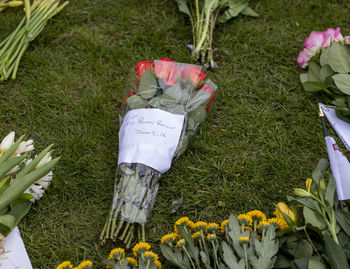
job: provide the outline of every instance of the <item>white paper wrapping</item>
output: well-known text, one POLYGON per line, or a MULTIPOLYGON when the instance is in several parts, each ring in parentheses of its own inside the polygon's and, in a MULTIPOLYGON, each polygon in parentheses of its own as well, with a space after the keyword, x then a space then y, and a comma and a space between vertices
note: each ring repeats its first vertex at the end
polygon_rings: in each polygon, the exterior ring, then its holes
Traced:
POLYGON ((16 226, 6 238, 4 244, 4 248, 6 253, 0 256, 0 269, 33 269, 29 258, 27 253, 19 231, 16 226))
POLYGON ((184 120, 184 115, 177 115, 158 109, 135 109, 128 112, 127 113, 124 118, 119 133, 119 147, 118 164, 123 163, 141 163, 151 167, 163 173, 170 169, 172 160, 180 138, 184 120))
POLYGON ((334 109, 330 108, 325 105, 321 103, 319 103, 319 104, 328 120, 336 132, 343 142, 346 148, 350 151, 350 124, 342 120, 337 117, 334 109))
POLYGON ((338 200, 346 200, 350 199, 350 164, 346 157, 336 143, 333 137, 327 136, 325 138, 332 172, 334 178, 336 182, 336 188, 337 192, 338 200))

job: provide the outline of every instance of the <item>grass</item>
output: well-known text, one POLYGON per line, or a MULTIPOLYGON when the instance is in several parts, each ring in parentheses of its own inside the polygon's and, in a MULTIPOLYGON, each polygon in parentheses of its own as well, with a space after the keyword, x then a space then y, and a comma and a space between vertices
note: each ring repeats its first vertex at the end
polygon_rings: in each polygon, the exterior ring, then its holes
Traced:
MULTIPOLYGON (((34 140, 38 151, 51 143, 55 143, 55 156, 62 156, 61 161, 54 171, 54 180, 42 200, 34 205, 19 227, 34 268, 53 268, 67 258, 75 263, 88 258, 99 266, 111 249, 121 245, 109 243, 101 247, 98 238, 111 203, 118 152, 118 115, 129 72, 136 62, 167 57, 180 62, 189 62, 189 53, 184 46, 191 41, 191 29, 188 19, 178 12, 175 2, 170 0, 134 1, 80 0, 73 2, 59 15, 52 20, 24 55, 15 81, 1 82, 0 87, 0 134, 3 138, 11 129, 34 140)), ((221 70, 208 73, 219 87, 215 108, 187 151, 163 177, 155 205, 147 226, 148 240, 157 252, 161 235, 170 231, 175 220, 185 214, 194 220, 222 221, 232 212, 241 213, 255 208, 272 213, 273 202, 283 201, 293 187, 301 187, 321 157, 327 157, 321 126, 317 114, 317 102, 323 97, 306 95, 299 82, 300 69, 296 62, 296 57, 306 36, 313 30, 341 27, 343 35, 350 34, 348 12, 350 5, 347 1, 264 0, 251 2, 251 6, 260 14, 259 18, 240 17, 216 28, 214 43, 219 50, 221 70), (181 210, 174 214, 169 213, 170 202, 182 196, 186 201, 181 210)), ((6 10, 0 17, 1 26, 0 39, 5 38, 16 26, 24 14, 20 8, 6 10)))

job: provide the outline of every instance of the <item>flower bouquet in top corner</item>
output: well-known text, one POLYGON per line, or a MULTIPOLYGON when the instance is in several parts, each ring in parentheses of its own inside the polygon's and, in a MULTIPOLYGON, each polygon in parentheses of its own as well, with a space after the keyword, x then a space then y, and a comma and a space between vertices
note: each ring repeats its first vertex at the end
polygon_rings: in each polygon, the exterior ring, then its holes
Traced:
POLYGON ((159 180, 162 174, 169 170, 173 159, 181 155, 187 148, 189 142, 205 120, 215 97, 216 85, 208 79, 200 66, 175 62, 165 58, 160 60, 141 62, 137 63, 127 91, 125 102, 121 117, 121 125, 119 133, 119 144, 118 165, 116 175, 113 200, 110 212, 101 234, 102 243, 109 239, 115 240, 119 238, 129 247, 138 233, 138 240, 145 241, 144 225, 153 206, 159 185, 159 180))
POLYGON ((308 68, 307 72, 300 75, 301 82, 306 92, 314 93, 323 92, 332 99, 330 107, 335 109, 337 117, 349 123, 350 123, 350 53, 349 48, 350 40, 350 36, 343 37, 339 28, 334 29, 330 28, 323 32, 313 31, 304 42, 304 49, 300 51, 296 62, 303 68, 308 68))

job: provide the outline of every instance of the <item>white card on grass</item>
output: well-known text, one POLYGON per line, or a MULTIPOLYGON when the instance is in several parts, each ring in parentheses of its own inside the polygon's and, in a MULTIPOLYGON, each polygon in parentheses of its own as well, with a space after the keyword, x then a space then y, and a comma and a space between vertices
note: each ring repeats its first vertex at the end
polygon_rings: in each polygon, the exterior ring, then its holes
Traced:
POLYGON ((27 253, 19 231, 16 226, 9 235, 5 239, 4 244, 5 254, 0 255, 0 269, 33 269, 29 257, 27 253))

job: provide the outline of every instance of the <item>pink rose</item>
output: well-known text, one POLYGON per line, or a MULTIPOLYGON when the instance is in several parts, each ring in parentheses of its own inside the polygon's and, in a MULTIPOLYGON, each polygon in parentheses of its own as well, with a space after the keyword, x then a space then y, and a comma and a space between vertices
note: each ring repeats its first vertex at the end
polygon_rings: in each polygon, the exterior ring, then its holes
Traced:
POLYGON ((340 41, 345 40, 340 32, 340 28, 338 26, 336 29, 332 29, 332 28, 327 29, 324 33, 325 38, 323 43, 322 46, 323 48, 327 48, 328 47, 335 41, 340 41))
POLYGON ((315 54, 307 48, 304 48, 304 50, 300 51, 298 56, 297 58, 297 62, 302 68, 306 68, 308 62, 315 54))
POLYGON ((344 41, 345 39, 345 44, 350 44, 350 36, 345 36, 344 41))
POLYGON ((321 49, 324 42, 325 38, 324 32, 320 32, 314 31, 309 35, 309 37, 305 39, 304 43, 304 47, 308 49, 311 49, 315 51, 319 51, 321 49))

